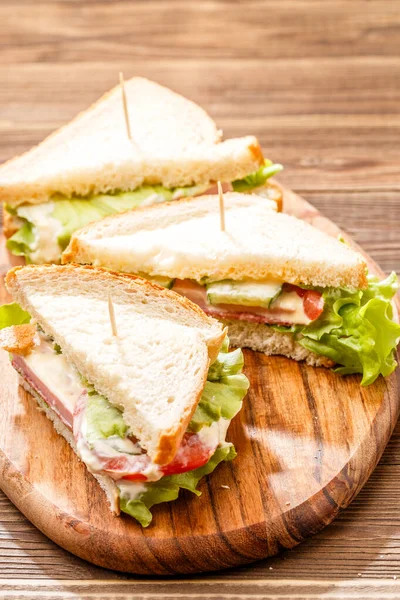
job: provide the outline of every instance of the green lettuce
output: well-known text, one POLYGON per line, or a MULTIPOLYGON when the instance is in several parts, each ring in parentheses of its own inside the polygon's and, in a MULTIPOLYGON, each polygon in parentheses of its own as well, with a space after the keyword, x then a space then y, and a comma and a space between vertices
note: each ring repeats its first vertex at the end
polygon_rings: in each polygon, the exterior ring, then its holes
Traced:
POLYGON ((122 438, 126 436, 128 429, 123 417, 123 413, 115 406, 111 404, 106 398, 95 393, 89 393, 86 414, 86 437, 90 445, 96 440, 107 438, 113 436, 118 436, 122 438))
POLYGON ((172 501, 178 498, 180 489, 185 489, 199 496, 201 492, 197 490, 197 486, 201 478, 213 472, 221 462, 233 460, 236 456, 236 452, 232 444, 227 444, 217 448, 214 454, 205 465, 192 471, 176 475, 166 476, 155 482, 144 484, 142 493, 136 499, 132 500, 120 489, 120 506, 121 510, 135 518, 143 527, 147 527, 151 523, 152 519, 151 507, 160 503, 172 501))
POLYGON ((63 228, 57 239, 62 251, 66 248, 73 233, 92 222, 99 220, 109 215, 126 211, 137 207, 154 197, 154 200, 161 201, 167 201, 172 199, 172 192, 160 186, 144 186, 132 192, 121 192, 117 194, 103 194, 85 198, 62 199, 61 197, 54 199, 54 210, 52 216, 62 224, 63 228))
POLYGON ((30 253, 34 251, 35 243, 35 236, 34 227, 32 223, 25 221, 22 225, 20 229, 7 240, 6 245, 8 249, 13 255, 20 256, 25 256, 29 260, 30 253))
MULTIPOLYGON (((100 220, 106 216, 126 211, 142 205, 173 200, 179 198, 198 194, 205 190, 208 186, 192 186, 180 188, 168 189, 160 185, 153 186, 143 186, 131 192, 118 192, 110 194, 100 194, 87 197, 78 197, 66 198, 58 194, 52 198, 54 202, 54 210, 50 216, 61 222, 62 229, 57 239, 61 251, 65 249, 69 242, 72 233, 94 221, 100 220)), ((14 255, 23 255, 29 260, 30 253, 35 249, 40 241, 36 239, 35 224, 20 216, 23 221, 23 225, 7 242, 7 247, 14 255)), ((10 212, 18 216, 18 209, 6 209, 10 212)))
POLYGON ((248 192, 255 188, 263 186, 269 178, 280 172, 284 167, 280 164, 274 164, 271 160, 266 159, 263 166, 261 167, 255 172, 247 176, 242 179, 234 181, 232 183, 233 190, 239 192, 248 192))
POLYGON ((339 366, 334 370, 341 375, 362 373, 361 385, 366 386, 373 383, 380 374, 386 376, 393 372, 397 365, 394 354, 395 349, 400 339, 400 325, 393 321, 393 310, 391 302, 399 286, 396 274, 394 272, 381 282, 376 276, 368 275, 368 289, 353 292, 343 288, 322 290, 324 301, 324 310, 320 318, 306 326, 296 326, 289 328, 279 327, 280 331, 292 332, 300 344, 309 350, 332 359, 339 366))
POLYGON ((204 427, 211 426, 213 422, 217 421, 221 418, 228 419, 232 419, 240 410, 242 405, 242 401, 248 391, 249 385, 248 380, 244 374, 240 374, 225 377, 219 382, 213 382, 207 381, 204 388, 202 396, 190 423, 188 428, 190 431, 197 432, 204 427))
POLYGON ((17 325, 26 324, 30 322, 31 318, 30 314, 22 309, 19 304, 15 303, 11 303, 0 306, 0 329, 8 327, 17 325))
POLYGON ((197 432, 204 427, 208 427, 221 418, 232 419, 240 410, 242 405, 242 401, 246 394, 249 387, 249 382, 246 376, 241 372, 243 367, 244 361, 243 354, 240 349, 228 352, 229 344, 229 340, 226 338, 216 360, 210 367, 207 380, 199 403, 188 427, 189 431, 197 432))

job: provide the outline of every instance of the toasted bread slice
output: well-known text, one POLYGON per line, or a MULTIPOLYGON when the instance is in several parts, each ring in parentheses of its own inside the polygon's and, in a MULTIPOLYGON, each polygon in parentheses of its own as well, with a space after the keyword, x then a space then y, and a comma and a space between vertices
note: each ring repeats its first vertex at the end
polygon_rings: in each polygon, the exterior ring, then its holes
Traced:
POLYGON ((52 134, 36 147, 19 157, 12 159, 0 168, 0 199, 14 207, 24 203, 43 203, 57 192, 69 197, 74 194, 80 196, 117 190, 133 190, 143 184, 162 184, 168 188, 238 179, 259 168, 263 161, 262 151, 256 138, 251 136, 221 142, 221 133, 206 112, 194 103, 162 86, 143 78, 135 77, 125 82, 127 102, 132 141, 128 138, 120 87, 115 87, 91 107, 77 116, 73 121, 52 134))
POLYGON ((66 267, 54 266, 36 266, 18 267, 7 273, 6 286, 16 301, 35 318, 47 334, 51 335, 66 357, 95 388, 101 394, 124 411, 124 418, 131 431, 156 464, 166 464, 172 460, 202 393, 210 364, 216 357, 225 335, 222 325, 206 315, 194 304, 170 291, 137 277, 113 273, 105 270, 71 265, 66 267), (108 294, 111 294, 115 312, 118 335, 112 336, 108 306, 108 294))
POLYGON ((105 218, 75 233, 63 256, 63 260, 106 267, 125 272, 141 272, 151 275, 200 281, 204 277, 216 280, 230 279, 241 280, 248 279, 261 280, 270 277, 290 283, 304 285, 361 288, 367 286, 366 265, 362 257, 343 243, 295 217, 275 212, 276 204, 256 195, 225 193, 225 231, 220 230, 219 205, 218 196, 205 196, 137 210, 105 218))

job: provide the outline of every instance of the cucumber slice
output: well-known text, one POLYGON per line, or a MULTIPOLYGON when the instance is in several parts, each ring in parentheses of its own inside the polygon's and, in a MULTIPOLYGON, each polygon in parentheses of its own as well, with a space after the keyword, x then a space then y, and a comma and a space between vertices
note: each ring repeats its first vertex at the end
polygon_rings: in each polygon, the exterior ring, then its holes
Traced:
POLYGON ((263 281, 241 282, 230 280, 224 280, 207 284, 207 299, 210 304, 227 304, 247 306, 263 307, 268 308, 273 300, 279 295, 282 289, 282 283, 274 281, 263 281))
POLYGON ((175 280, 164 276, 151 276, 142 272, 139 272, 138 275, 143 278, 154 283, 166 288, 171 289, 172 286, 175 280))

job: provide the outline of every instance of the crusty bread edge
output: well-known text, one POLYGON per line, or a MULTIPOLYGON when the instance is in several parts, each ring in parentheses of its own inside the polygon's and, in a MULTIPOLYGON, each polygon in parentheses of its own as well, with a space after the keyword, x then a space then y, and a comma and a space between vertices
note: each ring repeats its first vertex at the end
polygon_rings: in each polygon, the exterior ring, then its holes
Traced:
POLYGON ((306 349, 293 339, 290 333, 275 331, 273 333, 275 339, 282 339, 282 344, 278 349, 271 351, 269 343, 269 337, 264 334, 268 331, 268 326, 261 323, 252 323, 236 320, 223 320, 224 325, 228 327, 228 334, 232 347, 250 348, 251 350, 263 353, 268 356, 275 355, 282 355, 293 360, 302 361, 311 366, 329 368, 333 367, 335 363, 329 358, 306 349), (239 328, 246 334, 241 335, 239 328), (256 340, 260 337, 260 343, 256 340))
MULTIPOLYGON (((17 274, 20 269, 30 270, 45 269, 50 269, 54 271, 62 270, 63 272, 67 270, 79 275, 79 270, 84 270, 107 280, 111 278, 134 283, 149 289, 154 293, 160 294, 177 304, 201 317, 202 321, 207 325, 220 327, 220 334, 206 340, 208 355, 208 360, 203 369, 204 375, 203 379, 196 390, 190 406, 184 412, 180 421, 174 428, 167 431, 160 438, 153 460, 157 464, 166 464, 172 461, 192 416, 196 409, 201 397, 207 377, 209 365, 216 359, 226 334, 226 330, 221 323, 208 316, 196 305, 186 298, 156 284, 137 276, 113 272, 106 269, 71 264, 66 266, 46 265, 35 265, 17 266, 8 272, 5 279, 6 287, 16 301, 20 303, 23 308, 28 308, 24 300, 23 293, 19 283, 17 274)), ((37 318, 39 315, 31 315, 37 318)))
MULTIPOLYGON (((81 460, 78 455, 75 440, 72 433, 37 391, 31 387, 24 377, 22 372, 15 368, 20 377, 20 384, 36 401, 46 416, 52 423, 56 431, 65 439, 77 456, 78 460, 81 460)), ((89 472, 97 481, 104 492, 107 498, 110 510, 114 515, 120 515, 119 495, 117 487, 113 479, 105 475, 94 474, 89 472)))

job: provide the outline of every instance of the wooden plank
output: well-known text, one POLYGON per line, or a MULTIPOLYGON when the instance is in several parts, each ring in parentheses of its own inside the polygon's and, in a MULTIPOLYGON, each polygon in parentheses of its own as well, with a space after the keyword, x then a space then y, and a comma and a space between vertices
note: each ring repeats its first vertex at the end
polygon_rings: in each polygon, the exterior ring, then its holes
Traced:
POLYGON ((400 225, 400 211, 399 192, 371 191, 308 191, 301 191, 304 197, 327 217, 336 222, 338 226, 349 234, 380 265, 385 272, 395 271, 400 273, 400 241, 399 237, 400 225))
POLYGON ((203 580, 190 580, 180 583, 175 581, 161 582, 154 581, 128 582, 93 582, 89 581, 61 582, 22 582, 18 580, 6 582, 0 580, 0 594, 2 598, 30 599, 39 597, 48 600, 77 598, 84 600, 91 598, 101 598, 105 600, 118 598, 122 600, 133 599, 132 590, 135 600, 154 600, 161 597, 170 600, 192 600, 206 597, 215 600, 234 600, 240 598, 240 600, 260 599, 265 600, 285 600, 299 598, 303 600, 314 600, 321 598, 344 600, 352 598, 381 600, 397 598, 400 593, 400 583, 396 581, 371 580, 367 582, 360 580, 339 582, 331 580, 321 582, 310 580, 306 581, 269 579, 252 581, 238 580, 232 582, 227 578, 210 582, 203 580))
POLYGON ((4 59, 14 62, 67 62, 96 61, 100 53, 104 53, 109 61, 120 61, 131 55, 173 59, 183 54, 191 59, 236 58, 260 58, 268 60, 285 57, 309 57, 318 58, 322 55, 336 57, 352 55, 397 56, 400 19, 397 1, 363 0, 325 0, 321 2, 301 0, 284 0, 278 3, 271 0, 251 0, 236 2, 233 10, 228 1, 206 0, 199 5, 195 0, 169 0, 168 4, 161 0, 141 1, 130 3, 121 1, 80 3, 26 0, 17 2, 3 0, 0 7, 0 20, 4 25, 1 34, 4 59))

